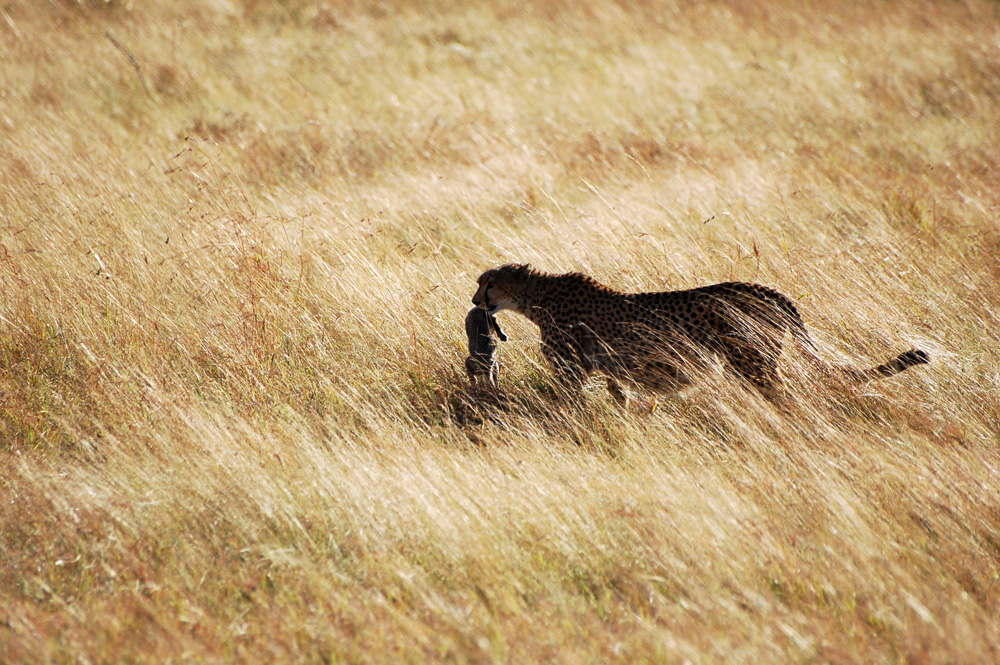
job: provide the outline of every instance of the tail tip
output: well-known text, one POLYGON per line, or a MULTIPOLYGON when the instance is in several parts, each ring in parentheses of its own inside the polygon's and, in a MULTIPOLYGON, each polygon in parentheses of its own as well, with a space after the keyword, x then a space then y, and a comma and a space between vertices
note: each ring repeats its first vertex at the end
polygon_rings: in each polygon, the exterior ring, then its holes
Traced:
POLYGON ((930 358, 929 354, 922 350, 916 349, 912 349, 900 355, 900 360, 904 362, 907 365, 927 364, 930 363, 930 358))

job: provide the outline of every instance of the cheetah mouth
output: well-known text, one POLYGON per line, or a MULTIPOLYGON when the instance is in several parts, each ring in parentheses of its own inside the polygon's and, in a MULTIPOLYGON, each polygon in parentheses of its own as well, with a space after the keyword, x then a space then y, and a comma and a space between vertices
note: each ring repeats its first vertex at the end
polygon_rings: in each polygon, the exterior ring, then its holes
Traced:
POLYGON ((492 303, 485 296, 478 305, 483 309, 489 314, 494 314, 497 310, 497 305, 492 303))

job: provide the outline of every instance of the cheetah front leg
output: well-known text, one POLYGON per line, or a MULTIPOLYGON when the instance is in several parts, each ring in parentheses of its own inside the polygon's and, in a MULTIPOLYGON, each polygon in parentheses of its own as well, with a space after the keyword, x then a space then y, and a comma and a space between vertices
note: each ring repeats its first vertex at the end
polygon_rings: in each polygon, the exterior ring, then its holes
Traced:
POLYGON ((588 373, 582 368, 572 363, 560 359, 551 363, 555 371, 557 382, 565 394, 575 396, 580 395, 588 377, 588 373))
POLYGON ((589 374, 589 370, 573 359, 573 355, 567 351, 562 351, 556 346, 542 342, 542 354, 554 371, 556 376, 556 381, 560 387, 562 393, 568 396, 575 396, 580 395, 589 374))

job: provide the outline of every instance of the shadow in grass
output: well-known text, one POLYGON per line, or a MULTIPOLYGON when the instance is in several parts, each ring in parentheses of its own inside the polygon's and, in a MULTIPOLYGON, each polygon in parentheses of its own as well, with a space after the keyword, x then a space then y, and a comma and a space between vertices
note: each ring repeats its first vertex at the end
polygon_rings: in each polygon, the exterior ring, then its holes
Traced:
POLYGON ((621 409, 608 399, 585 391, 571 396, 545 373, 532 371, 507 381, 498 389, 470 385, 464 376, 452 369, 440 369, 429 372, 410 372, 407 393, 407 410, 416 423, 422 426, 458 429, 474 445, 487 445, 515 437, 522 438, 527 433, 536 433, 539 440, 564 444, 608 455, 614 456, 627 438, 626 427, 630 413, 621 409))

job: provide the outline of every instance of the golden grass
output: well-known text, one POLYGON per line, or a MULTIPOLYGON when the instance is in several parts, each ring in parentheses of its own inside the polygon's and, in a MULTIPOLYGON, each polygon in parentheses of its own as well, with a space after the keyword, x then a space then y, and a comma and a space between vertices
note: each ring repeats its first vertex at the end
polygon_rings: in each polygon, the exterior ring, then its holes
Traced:
POLYGON ((0 7, 0 481, 0 660, 7 662, 578 662, 583 663, 990 662, 1000 648, 1000 223, 1000 35, 996 3, 628 2, 511 3, 263 1, 144 3, 57 0, 0 7), (508 315, 501 359, 507 409, 476 408, 465 391, 463 322, 480 271, 514 259, 551 271, 581 270, 626 291, 684 288, 732 279, 761 281, 794 296, 826 356, 872 365, 913 345, 931 352, 933 364, 854 390, 824 384, 791 353, 784 361, 795 403, 783 413, 720 374, 678 397, 619 413, 596 383, 570 408, 553 393, 531 324, 508 315))

